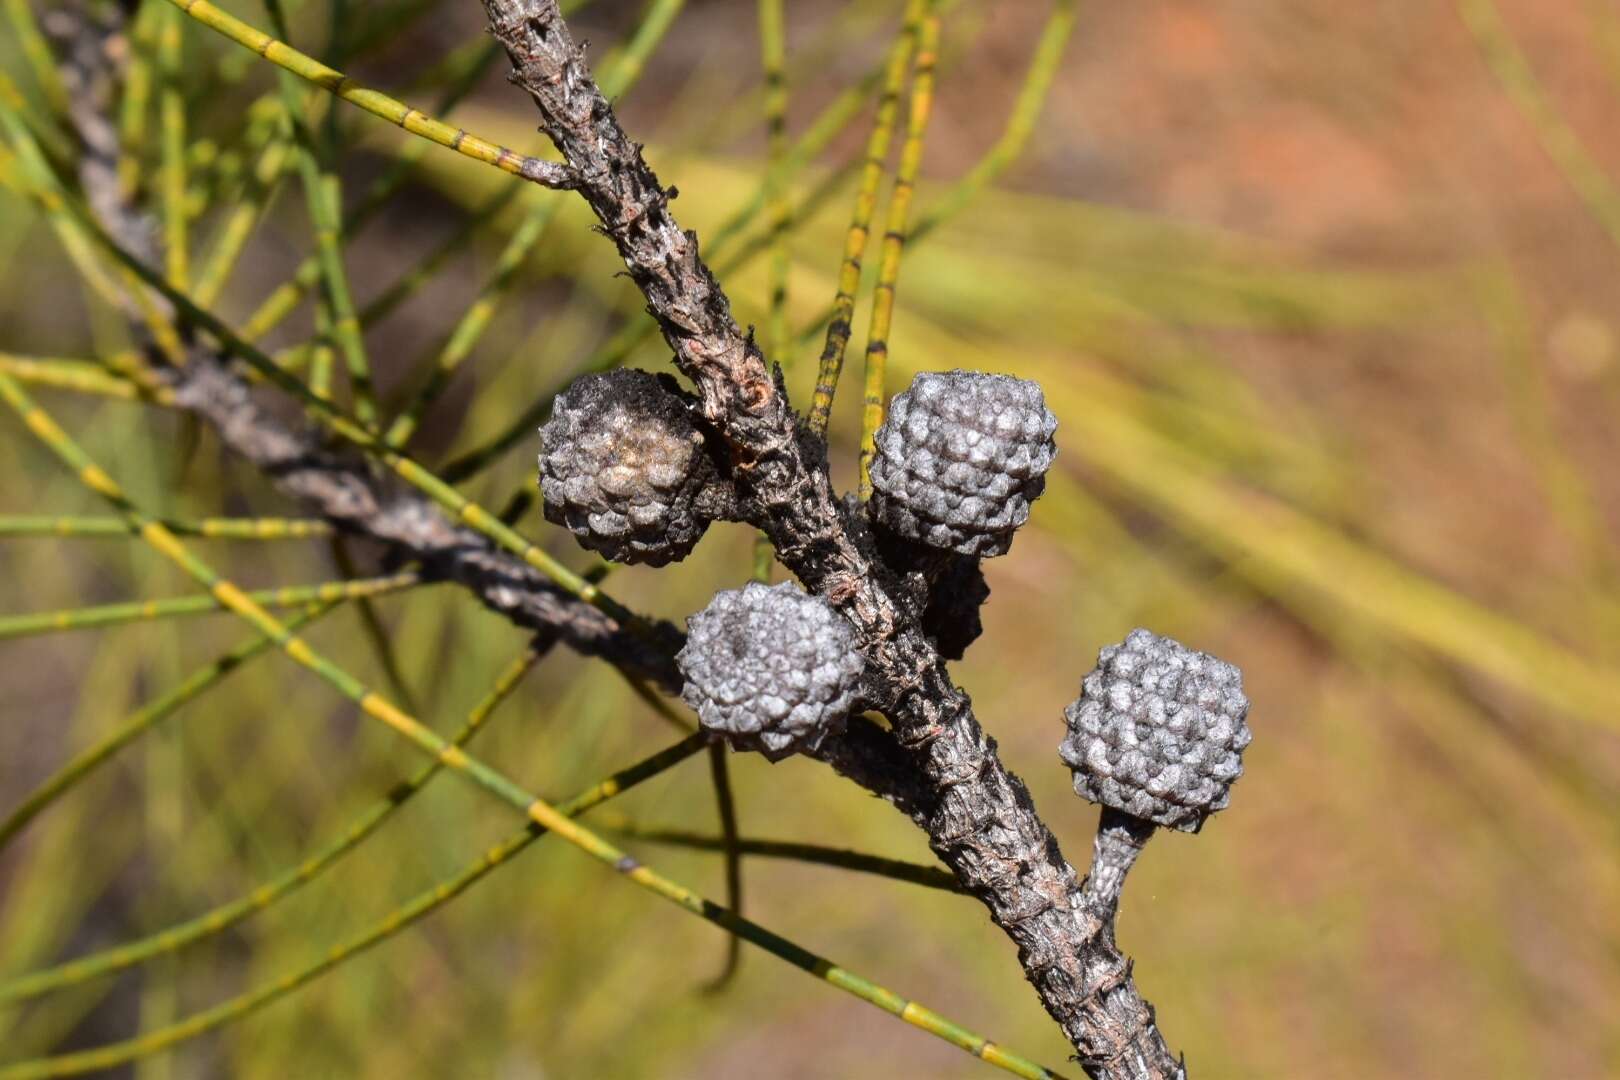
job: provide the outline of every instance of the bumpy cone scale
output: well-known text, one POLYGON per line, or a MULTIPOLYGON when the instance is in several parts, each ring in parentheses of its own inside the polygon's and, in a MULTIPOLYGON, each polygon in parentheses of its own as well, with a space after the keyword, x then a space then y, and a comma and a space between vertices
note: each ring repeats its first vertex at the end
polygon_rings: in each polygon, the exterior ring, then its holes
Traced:
POLYGON ((1068 732, 1059 753, 1073 771, 1074 790, 1086 799, 1153 824, 1196 833, 1209 815, 1229 805, 1231 784, 1242 774, 1241 755, 1252 739, 1246 720, 1250 704, 1242 690, 1241 672, 1235 666, 1144 629, 1136 629, 1121 643, 1100 649, 1097 668, 1084 678, 1080 697, 1065 710, 1068 732))
POLYGON ((614 561, 659 566, 685 558, 706 530, 712 517, 704 505, 706 490, 717 483, 715 471, 683 397, 673 380, 638 370, 622 369, 580 377, 555 399, 552 418, 541 428, 540 480, 546 519, 569 528, 582 545, 614 561))
POLYGON ((796 752, 815 750, 825 738, 842 732, 856 700, 864 663, 850 625, 821 598, 810 595, 789 581, 770 587, 756 582, 739 589, 719 592, 706 608, 688 619, 688 641, 675 660, 686 680, 682 696, 697 712, 702 728, 739 749, 759 750, 773 762, 796 752))
POLYGON ((1055 456, 1056 418, 1046 406, 1039 384, 1009 376, 955 370, 945 373, 919 373, 908 390, 896 394, 875 437, 875 454, 871 467, 873 519, 897 535, 928 546, 971 556, 989 557, 1007 553, 1015 530, 1028 519, 1031 503, 1044 489, 1044 477, 1055 456))

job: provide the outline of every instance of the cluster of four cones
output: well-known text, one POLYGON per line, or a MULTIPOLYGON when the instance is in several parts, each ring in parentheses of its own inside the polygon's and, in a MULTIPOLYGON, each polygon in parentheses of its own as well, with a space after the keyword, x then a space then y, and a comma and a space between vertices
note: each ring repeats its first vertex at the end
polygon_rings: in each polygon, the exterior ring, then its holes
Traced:
MULTIPOLYGON (((984 595, 977 560, 1005 553, 1041 491, 1054 456, 1056 423, 1038 384, 1011 376, 959 371, 920 374, 893 402, 875 441, 871 499, 862 512, 881 545, 923 552, 936 590, 973 593, 951 619, 923 619, 944 655, 956 658, 978 632, 977 608, 984 595)), ((1227 803, 1250 737, 1240 671, 1232 665, 1141 628, 1118 644, 1105 646, 1066 715, 1066 735, 1058 749, 1079 795, 1105 808, 1088 889, 1102 889, 1111 909, 1134 856, 1156 826, 1194 832, 1227 803)), ((557 399, 551 419, 541 430, 540 480, 547 518, 568 528, 582 545, 616 561, 660 566, 686 557, 712 521, 736 515, 736 500, 692 399, 670 378, 631 369, 581 377, 557 399)), ((683 695, 711 736, 775 760, 815 748, 844 729, 846 718, 861 706, 864 664, 853 627, 825 600, 786 582, 722 591, 688 621, 688 640, 676 659, 685 680, 683 695)))

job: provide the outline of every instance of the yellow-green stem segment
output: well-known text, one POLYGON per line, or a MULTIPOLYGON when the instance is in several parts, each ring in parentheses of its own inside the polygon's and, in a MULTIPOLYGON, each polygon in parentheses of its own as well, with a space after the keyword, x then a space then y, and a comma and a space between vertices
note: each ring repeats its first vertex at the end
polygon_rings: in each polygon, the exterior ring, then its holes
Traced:
POLYGON ((931 13, 922 23, 914 66, 907 136, 888 205, 879 276, 874 293, 866 353, 858 491, 862 501, 871 495, 870 467, 875 451, 875 435, 884 418, 886 396, 885 375, 896 290, 912 198, 921 163, 923 141, 931 112, 940 29, 939 17, 931 13))

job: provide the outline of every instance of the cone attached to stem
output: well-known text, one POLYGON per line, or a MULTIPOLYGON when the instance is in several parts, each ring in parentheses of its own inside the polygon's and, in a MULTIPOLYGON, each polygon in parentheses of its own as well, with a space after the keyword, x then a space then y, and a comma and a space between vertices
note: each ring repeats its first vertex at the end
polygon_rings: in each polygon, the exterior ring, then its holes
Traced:
POLYGON ((540 480, 546 519, 568 528, 583 546, 615 561, 659 566, 686 558, 715 516, 711 496, 720 485, 701 432, 689 413, 688 400, 672 379, 633 369, 619 369, 580 377, 556 398, 551 419, 541 428, 540 480))
POLYGON ((815 750, 824 739, 841 733, 857 700, 864 661, 857 648, 853 628, 826 601, 787 581, 771 587, 752 581, 741 589, 718 592, 707 608, 688 619, 689 640, 675 659, 686 681, 681 696, 697 711, 702 728, 737 749, 758 750, 773 762, 794 753, 815 750))
POLYGON ((1044 491, 1044 477, 1057 452, 1053 436, 1058 425, 1037 383, 1005 375, 957 370, 919 373, 907 390, 895 395, 886 418, 875 437, 875 455, 871 468, 873 519, 896 535, 932 547, 970 556, 989 557, 1007 553, 1014 533, 1028 518, 1032 501, 1044 491))

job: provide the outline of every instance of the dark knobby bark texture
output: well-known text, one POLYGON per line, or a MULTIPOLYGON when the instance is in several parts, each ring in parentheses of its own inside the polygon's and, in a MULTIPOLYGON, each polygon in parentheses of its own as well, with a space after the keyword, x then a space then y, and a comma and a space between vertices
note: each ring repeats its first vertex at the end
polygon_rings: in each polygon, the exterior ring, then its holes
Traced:
POLYGON ((1093 1077, 1159 1080, 1182 1075, 1108 932, 1112 911, 1094 910, 1021 782, 1001 764, 994 748, 903 595, 895 569, 884 564, 854 521, 839 511, 819 444, 807 438, 754 341, 733 321, 726 297, 699 255, 697 236, 680 229, 669 208, 675 190, 663 188, 601 93, 553 0, 483 0, 493 32, 513 60, 512 80, 530 94, 541 114, 541 128, 556 145, 656 319, 681 371, 693 380, 705 415, 727 442, 735 484, 753 523, 766 532, 783 563, 844 613, 857 628, 871 675, 873 704, 887 714, 935 802, 923 822, 934 850, 1015 942, 1026 974, 1093 1077))

